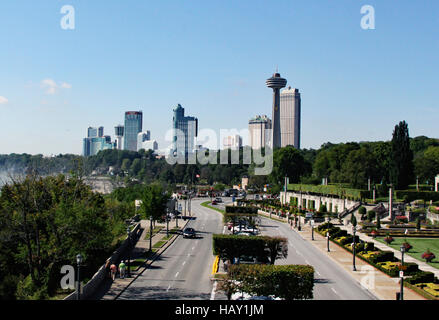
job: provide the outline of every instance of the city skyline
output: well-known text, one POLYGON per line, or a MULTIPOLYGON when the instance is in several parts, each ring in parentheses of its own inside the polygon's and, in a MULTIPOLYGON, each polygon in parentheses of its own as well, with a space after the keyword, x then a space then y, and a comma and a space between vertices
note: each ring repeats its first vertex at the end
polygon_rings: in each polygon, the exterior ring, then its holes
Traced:
POLYGON ((130 109, 141 110, 146 116, 143 125, 151 130, 161 149, 171 144, 164 139, 166 131, 172 128, 170 106, 180 103, 190 108, 201 124, 200 129, 246 129, 251 115, 271 113, 272 98, 263 82, 279 65, 279 73, 287 76, 289 86, 299 89, 305 98, 301 124, 301 148, 318 148, 324 143, 389 140, 394 126, 401 120, 408 121, 411 137, 423 135, 437 138, 437 74, 439 63, 436 58, 438 49, 437 32, 439 22, 434 14, 439 11, 438 3, 401 1, 397 4, 369 1, 376 11, 376 30, 363 30, 360 26, 362 1, 323 2, 318 5, 309 5, 305 1, 279 2, 275 6, 259 1, 248 3, 225 3, 217 1, 184 4, 172 1, 158 4, 129 2, 117 3, 75 1, 76 25, 74 30, 63 30, 60 25, 62 3, 44 1, 24 6, 22 1, 0 3, 0 35, 8 45, 0 53, 0 64, 3 76, 0 80, 0 118, 4 120, 0 133, 10 138, 0 142, 0 153, 58 154, 63 153, 81 154, 81 142, 85 129, 93 122, 111 129, 119 122, 120 114, 130 109), (271 20, 277 24, 266 24, 271 20))

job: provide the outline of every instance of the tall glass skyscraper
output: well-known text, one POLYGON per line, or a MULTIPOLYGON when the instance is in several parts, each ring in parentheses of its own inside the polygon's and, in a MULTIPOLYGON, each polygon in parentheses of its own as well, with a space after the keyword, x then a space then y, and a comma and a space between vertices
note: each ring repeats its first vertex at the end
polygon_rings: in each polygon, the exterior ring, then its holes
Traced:
POLYGON ((173 132, 173 154, 187 155, 195 151, 196 143, 196 138, 198 134, 198 119, 194 117, 184 116, 184 109, 179 103, 174 110, 173 125, 174 134, 173 132))
POLYGON ((129 111, 125 113, 124 137, 124 150, 137 151, 137 139, 138 135, 142 130, 143 115, 141 111, 129 111))

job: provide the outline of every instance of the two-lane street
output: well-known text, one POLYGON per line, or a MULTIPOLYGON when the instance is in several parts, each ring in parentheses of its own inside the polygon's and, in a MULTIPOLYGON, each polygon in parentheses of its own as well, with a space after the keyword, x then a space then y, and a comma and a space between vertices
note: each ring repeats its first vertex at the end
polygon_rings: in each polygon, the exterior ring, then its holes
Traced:
POLYGON ((196 218, 188 222, 187 227, 193 227, 197 232, 197 239, 184 238, 180 235, 175 242, 146 270, 120 295, 119 299, 195 299, 210 300, 213 285, 210 279, 214 257, 212 251, 212 234, 217 233, 222 233, 223 231, 221 214, 213 210, 205 208, 199 205, 207 199, 194 199, 192 202, 192 211, 196 218))
MULTIPOLYGON (((206 199, 193 199, 192 204, 192 211, 196 218, 188 222, 187 226, 193 227, 197 232, 197 239, 186 239, 181 236, 146 270, 122 293, 119 299, 197 299, 208 300, 212 298, 219 299, 225 299, 224 294, 216 291, 210 278, 214 259, 212 251, 212 233, 222 233, 224 229, 221 214, 215 211, 201 206, 206 199)), ((376 299, 370 292, 365 289, 343 269, 299 235, 286 224, 262 217, 260 229, 263 235, 287 237, 288 241, 288 257, 284 259, 278 259, 275 264, 309 264, 315 268, 314 300, 365 300, 376 299)), ((231 199, 224 198, 226 205, 231 199)))

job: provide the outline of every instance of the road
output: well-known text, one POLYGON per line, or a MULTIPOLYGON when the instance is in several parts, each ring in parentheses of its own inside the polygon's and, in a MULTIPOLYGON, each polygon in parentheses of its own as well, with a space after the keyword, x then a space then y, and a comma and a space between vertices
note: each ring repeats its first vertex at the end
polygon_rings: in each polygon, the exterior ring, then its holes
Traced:
MULTIPOLYGON (((222 215, 215 211, 201 206, 200 204, 209 199, 193 199, 192 204, 192 209, 197 219, 189 221, 188 225, 198 231, 198 239, 185 239, 180 236, 161 256, 122 293, 119 299, 135 299, 140 300, 149 299, 153 300, 178 299, 198 300, 225 299, 224 295, 216 291, 210 279, 214 257, 212 251, 212 233, 223 233, 222 215)), ((261 218, 261 234, 287 237, 289 245, 288 259, 277 259, 276 264, 310 264, 316 269, 315 277, 314 300, 366 300, 377 299, 366 290, 344 270, 323 253, 301 237, 286 224, 266 218, 261 218)), ((231 200, 223 198, 226 204, 231 200)))
MULTIPOLYGON (((146 270, 120 295, 118 299, 125 300, 167 300, 185 299, 190 300, 210 300, 212 292, 213 284, 210 280, 214 258, 212 251, 212 233, 223 233, 222 215, 216 211, 202 207, 200 204, 209 199, 192 199, 192 210, 197 219, 190 220, 187 226, 193 227, 197 232, 197 239, 185 239, 179 236, 171 246, 146 270)), ((218 297, 224 297, 220 295, 215 295, 218 297)))
POLYGON ((374 295, 365 289, 353 278, 344 270, 328 257, 299 235, 295 230, 291 230, 288 224, 276 221, 262 216, 260 230, 263 235, 286 237, 288 240, 288 257, 285 259, 278 259, 275 264, 283 265, 286 264, 307 264, 313 266, 315 271, 314 300, 372 300, 377 299, 374 295))

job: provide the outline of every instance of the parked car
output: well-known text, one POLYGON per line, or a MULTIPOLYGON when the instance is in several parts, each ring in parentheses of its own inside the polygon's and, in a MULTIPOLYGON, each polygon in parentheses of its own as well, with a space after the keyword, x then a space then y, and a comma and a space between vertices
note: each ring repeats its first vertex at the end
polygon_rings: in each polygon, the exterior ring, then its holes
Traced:
POLYGON ((218 203, 222 203, 223 202, 222 199, 223 198, 217 197, 216 196, 215 201, 218 203))
POLYGON ((214 198, 211 203, 213 205, 217 205, 217 202, 214 198))
POLYGON ((195 238, 196 236, 196 234, 195 229, 194 229, 190 227, 186 228, 185 228, 183 232, 183 238, 195 238))

